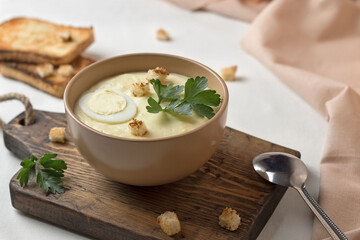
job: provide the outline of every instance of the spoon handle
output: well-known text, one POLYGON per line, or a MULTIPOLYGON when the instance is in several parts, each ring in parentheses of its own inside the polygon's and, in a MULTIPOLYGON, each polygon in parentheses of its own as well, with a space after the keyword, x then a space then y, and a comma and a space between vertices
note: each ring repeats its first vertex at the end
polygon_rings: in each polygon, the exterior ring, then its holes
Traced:
POLYGON ((299 193, 306 203, 310 208, 325 228, 333 239, 336 240, 348 240, 348 239, 345 235, 335 224, 320 206, 310 195, 307 191, 304 183, 301 188, 296 188, 299 193))

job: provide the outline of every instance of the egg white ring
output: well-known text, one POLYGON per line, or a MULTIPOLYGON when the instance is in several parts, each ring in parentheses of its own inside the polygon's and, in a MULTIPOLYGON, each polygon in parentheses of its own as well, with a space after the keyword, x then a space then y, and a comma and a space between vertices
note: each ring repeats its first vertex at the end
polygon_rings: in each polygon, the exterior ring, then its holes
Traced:
POLYGON ((106 89, 108 91, 110 91, 118 94, 122 96, 126 99, 127 104, 124 110, 110 115, 103 115, 92 112, 87 106, 89 99, 95 94, 100 91, 104 91, 105 89, 101 89, 94 92, 88 93, 82 96, 79 100, 79 104, 80 108, 86 115, 95 120, 108 123, 118 123, 127 121, 134 117, 137 111, 137 107, 133 100, 127 95, 125 93, 115 90, 110 90, 106 89))

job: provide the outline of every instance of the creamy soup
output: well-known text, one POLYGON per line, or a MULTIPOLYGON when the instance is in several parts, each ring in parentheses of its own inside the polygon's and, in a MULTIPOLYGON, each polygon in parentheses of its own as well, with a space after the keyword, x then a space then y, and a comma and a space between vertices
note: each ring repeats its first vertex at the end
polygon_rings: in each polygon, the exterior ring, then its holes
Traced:
MULTIPOLYGON (((149 113, 146 108, 148 104, 147 99, 151 97, 157 100, 158 98, 151 84, 147 85, 147 92, 142 96, 134 96, 134 92, 133 88, 134 84, 148 83, 146 79, 149 73, 143 72, 122 74, 99 82, 84 93, 77 102, 74 110, 77 117, 85 124, 101 132, 115 136, 131 138, 145 138, 149 139, 160 138, 184 133, 196 128, 208 121, 207 117, 202 117, 194 113, 190 115, 181 115, 165 112, 153 113, 149 113), (142 136, 135 136, 128 124, 133 121, 132 118, 143 122, 146 127, 146 133, 142 136)), ((172 73, 167 76, 162 82, 164 84, 185 85, 188 77, 172 73)), ((161 103, 164 107, 168 103, 161 103)))

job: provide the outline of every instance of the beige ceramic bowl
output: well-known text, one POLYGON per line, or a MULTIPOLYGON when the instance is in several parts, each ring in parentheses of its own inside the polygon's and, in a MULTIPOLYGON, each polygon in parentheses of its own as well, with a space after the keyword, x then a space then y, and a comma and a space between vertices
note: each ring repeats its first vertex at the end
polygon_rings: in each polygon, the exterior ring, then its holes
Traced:
POLYGON ((228 100, 228 91, 225 83, 213 70, 195 61, 181 57, 163 54, 131 54, 114 57, 97 62, 88 67, 76 75, 69 83, 64 94, 64 98, 67 121, 74 141, 80 153, 94 168, 109 178, 119 182, 133 185, 146 186, 166 184, 183 178, 200 168, 210 157, 214 152, 222 138, 226 120, 228 100), (196 129, 183 134, 153 140, 145 139, 132 139, 104 134, 82 123, 74 114, 74 105, 82 93, 98 82, 118 74, 143 71, 157 67, 162 65, 170 72, 192 77, 199 76, 207 76, 209 88, 216 90, 221 96, 222 100, 221 107, 214 117, 196 129))

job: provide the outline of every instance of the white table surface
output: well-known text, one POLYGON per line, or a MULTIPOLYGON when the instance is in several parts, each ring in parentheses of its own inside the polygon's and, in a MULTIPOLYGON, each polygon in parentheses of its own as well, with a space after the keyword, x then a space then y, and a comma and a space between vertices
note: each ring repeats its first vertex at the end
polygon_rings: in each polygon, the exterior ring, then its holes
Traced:
MULTIPOLYGON (((319 183, 319 163, 326 135, 327 124, 323 118, 289 89, 275 76, 255 59, 245 53, 241 48, 239 43, 241 38, 248 28, 250 24, 207 12, 189 12, 165 2, 157 0, 106 0, 89 1, 85 0, 49 0, 45 1, 35 0, 0 0, 0 21, 19 16, 37 17, 54 22, 77 26, 94 26, 96 42, 86 51, 86 55, 100 59, 122 54, 140 52, 158 52, 179 55, 199 61, 219 72, 222 67, 237 64, 239 81, 228 82, 230 94, 229 111, 227 125, 231 127, 263 139, 298 150, 302 153, 302 157, 309 169, 308 189, 313 196, 317 198, 319 183), (155 39, 155 32, 160 27, 166 29, 174 40, 170 42, 160 42, 155 39)), ((3 142, 3 135, 0 131, 0 239, 32 239, 43 240, 51 238, 52 240, 75 239, 88 239, 88 238, 23 214, 12 207, 8 185, 11 178, 20 167, 20 160, 6 149, 3 142)), ((258 239, 286 239, 299 240, 310 239, 313 219, 310 211, 294 190, 289 189, 265 227, 258 239)), ((64 112, 62 100, 52 97, 25 84, 0 76, 0 94, 16 91, 28 96, 36 109, 60 112, 64 112)), ((8 121, 24 110, 21 103, 13 101, 0 104, 0 117, 8 121)))

